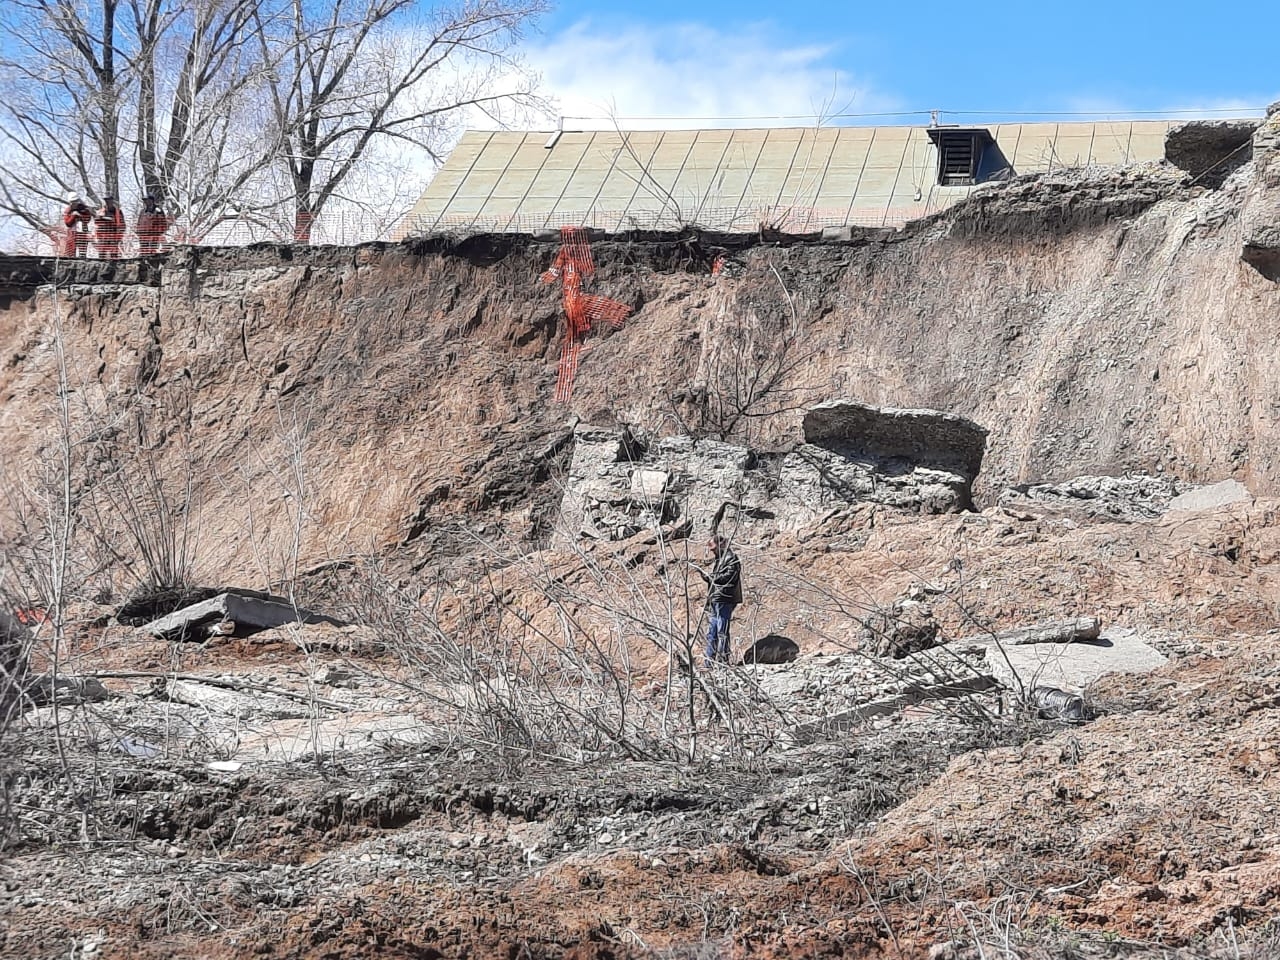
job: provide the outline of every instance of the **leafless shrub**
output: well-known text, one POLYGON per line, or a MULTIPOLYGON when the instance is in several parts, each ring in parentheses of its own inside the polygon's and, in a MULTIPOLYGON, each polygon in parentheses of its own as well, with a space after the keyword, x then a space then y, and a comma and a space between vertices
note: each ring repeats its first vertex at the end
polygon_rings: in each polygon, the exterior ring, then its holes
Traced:
MULTIPOLYGON (((147 592, 181 589, 192 585, 199 536, 194 521, 199 506, 195 499, 194 480, 197 468, 189 450, 175 450, 175 457, 183 469, 176 483, 169 479, 169 464, 162 465, 160 445, 150 443, 140 420, 136 441, 113 430, 108 434, 116 439, 111 449, 101 447, 88 464, 81 491, 86 531, 108 563, 127 573, 135 588, 147 592)), ((175 438, 167 442, 176 448, 182 442, 175 438)))
POLYGON ((783 717, 749 675, 721 668, 704 668, 695 655, 701 613, 693 611, 689 586, 671 545, 660 532, 631 545, 663 558, 660 575, 647 574, 626 551, 578 549, 567 554, 510 556, 486 545, 485 568, 465 590, 439 583, 416 595, 396 586, 374 565, 367 563, 341 606, 343 615, 369 625, 409 669, 411 686, 444 714, 469 741, 508 759, 523 756, 548 757, 575 763, 615 756, 648 760, 694 760, 711 755, 757 756, 771 749, 783 717))
POLYGON ((732 302, 724 295, 705 329, 703 353, 690 387, 672 397, 672 413, 685 434, 754 444, 760 438, 763 421, 802 408, 813 399, 811 392, 798 385, 797 375, 812 358, 803 344, 803 325, 794 295, 789 291, 776 265, 769 263, 770 276, 766 282, 755 281, 732 302))

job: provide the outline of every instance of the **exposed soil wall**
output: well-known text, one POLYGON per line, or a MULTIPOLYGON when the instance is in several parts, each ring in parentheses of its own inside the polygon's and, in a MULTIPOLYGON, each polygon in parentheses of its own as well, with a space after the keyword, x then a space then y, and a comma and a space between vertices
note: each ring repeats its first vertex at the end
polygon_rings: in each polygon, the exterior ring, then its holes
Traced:
POLYGON ((564 466, 567 422, 624 423, 653 434, 680 432, 716 385, 710 361, 736 317, 767 331, 794 327, 793 356, 778 396, 765 398, 747 440, 783 449, 801 438, 799 405, 840 395, 894 407, 927 407, 964 414, 991 430, 977 500, 988 503, 1003 485, 1091 473, 1164 472, 1197 481, 1236 476, 1262 495, 1280 490, 1273 323, 1280 317, 1280 287, 1241 260, 1240 209, 1252 184, 1250 163, 1215 191, 1184 188, 1181 174, 1168 168, 1016 182, 904 234, 867 233, 837 244, 792 238, 640 237, 596 241, 597 289, 637 308, 622 330, 598 336, 584 355, 572 404, 552 403, 561 317, 558 291, 536 282, 558 249, 554 240, 511 237, 448 238, 359 248, 190 250, 155 268, 89 265, 6 263, 8 302, 0 317, 0 416, 14 452, 31 459, 51 443, 59 325, 81 434, 101 438, 104 425, 161 460, 170 476, 193 473, 204 560, 273 578, 293 559, 308 563, 412 542, 425 554, 464 550, 455 518, 466 510, 471 530, 542 536, 559 496, 549 479, 564 466), (710 264, 722 253, 725 267, 713 278, 710 264))

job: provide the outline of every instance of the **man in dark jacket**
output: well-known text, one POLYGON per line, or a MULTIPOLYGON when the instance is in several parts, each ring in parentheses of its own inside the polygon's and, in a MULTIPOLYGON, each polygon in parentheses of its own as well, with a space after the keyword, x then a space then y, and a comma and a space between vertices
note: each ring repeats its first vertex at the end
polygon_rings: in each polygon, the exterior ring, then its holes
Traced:
POLYGON ((705 658, 708 663, 717 662, 728 663, 730 658, 730 621, 735 608, 742 600, 741 564, 739 559, 729 546, 727 538, 714 533, 706 544, 713 560, 709 573, 695 566, 696 570, 709 585, 706 606, 709 618, 705 658))

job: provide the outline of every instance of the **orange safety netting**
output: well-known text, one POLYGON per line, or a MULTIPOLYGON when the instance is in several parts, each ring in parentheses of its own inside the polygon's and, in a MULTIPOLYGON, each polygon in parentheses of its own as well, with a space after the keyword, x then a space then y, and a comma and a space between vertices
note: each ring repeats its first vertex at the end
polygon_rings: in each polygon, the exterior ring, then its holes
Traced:
POLYGON ((561 230, 562 246, 554 263, 540 278, 544 284, 552 284, 557 278, 562 280, 563 300, 567 323, 560 357, 555 396, 556 402, 567 402, 571 398, 582 346, 582 341, 595 322, 606 322, 617 330, 632 312, 632 308, 610 298, 582 293, 582 282, 595 274, 595 268, 584 228, 565 227, 561 230))

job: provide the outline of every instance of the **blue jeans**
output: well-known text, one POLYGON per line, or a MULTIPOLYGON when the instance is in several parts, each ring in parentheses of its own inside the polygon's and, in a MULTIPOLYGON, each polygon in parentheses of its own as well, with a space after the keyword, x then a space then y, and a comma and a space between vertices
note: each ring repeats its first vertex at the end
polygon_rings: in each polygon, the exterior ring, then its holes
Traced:
POLYGON ((711 604, 708 608, 708 616, 707 645, 705 655, 706 661, 728 663, 730 659, 730 621, 736 604, 729 602, 711 604))

